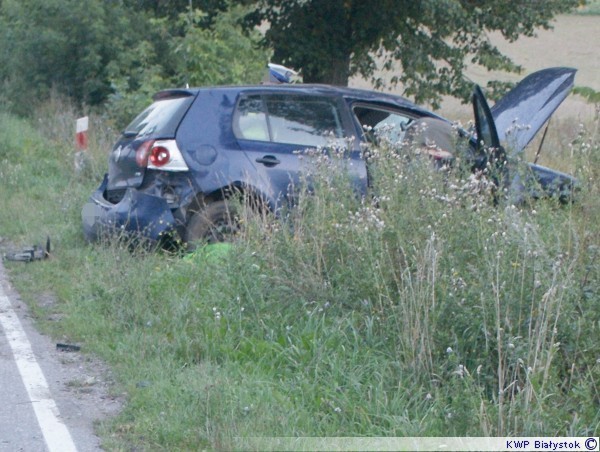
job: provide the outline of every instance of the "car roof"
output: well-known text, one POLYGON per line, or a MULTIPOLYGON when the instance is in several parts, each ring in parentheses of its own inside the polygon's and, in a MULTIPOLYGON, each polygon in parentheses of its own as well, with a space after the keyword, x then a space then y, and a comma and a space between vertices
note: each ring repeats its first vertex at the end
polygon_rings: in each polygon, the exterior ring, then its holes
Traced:
POLYGON ((321 84, 261 84, 259 85, 219 86, 201 87, 180 89, 169 89, 161 91, 154 96, 154 100, 175 96, 195 95, 201 92, 213 91, 211 92, 225 91, 231 93, 278 93, 282 94, 286 93, 333 96, 340 96, 353 101, 360 101, 390 104, 400 107, 408 108, 412 110, 419 111, 427 115, 438 116, 428 110, 418 106, 409 100, 401 96, 370 90, 321 84))

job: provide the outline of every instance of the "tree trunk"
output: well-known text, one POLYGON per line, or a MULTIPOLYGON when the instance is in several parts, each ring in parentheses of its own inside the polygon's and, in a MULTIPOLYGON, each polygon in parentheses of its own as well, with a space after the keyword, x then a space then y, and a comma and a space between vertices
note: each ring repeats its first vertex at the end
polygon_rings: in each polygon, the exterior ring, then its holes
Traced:
POLYGON ((347 86, 348 84, 350 68, 350 54, 346 55, 342 55, 332 56, 329 62, 320 66, 312 65, 303 69, 303 79, 304 83, 320 83, 341 86, 347 86))

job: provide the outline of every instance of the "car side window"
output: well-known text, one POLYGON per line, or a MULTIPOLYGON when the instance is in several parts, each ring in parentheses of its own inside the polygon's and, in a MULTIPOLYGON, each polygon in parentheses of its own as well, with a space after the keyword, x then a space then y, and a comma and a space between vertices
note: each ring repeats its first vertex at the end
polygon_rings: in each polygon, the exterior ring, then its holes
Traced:
POLYGON ((362 128, 366 140, 371 143, 377 144, 383 141, 393 145, 400 144, 404 139, 405 132, 409 124, 412 122, 413 118, 399 111, 379 107, 359 105, 353 108, 354 115, 362 128))
POLYGON ((258 95, 251 97, 245 97, 241 99, 237 106, 236 117, 234 120, 234 129, 238 138, 262 141, 270 141, 267 119, 263 106, 263 101, 258 95))
POLYGON ((342 139, 344 135, 341 118, 335 100, 323 97, 299 95, 273 95, 268 94, 243 97, 239 102, 234 121, 234 132, 239 139, 255 140, 312 147, 327 146, 334 140, 342 139))

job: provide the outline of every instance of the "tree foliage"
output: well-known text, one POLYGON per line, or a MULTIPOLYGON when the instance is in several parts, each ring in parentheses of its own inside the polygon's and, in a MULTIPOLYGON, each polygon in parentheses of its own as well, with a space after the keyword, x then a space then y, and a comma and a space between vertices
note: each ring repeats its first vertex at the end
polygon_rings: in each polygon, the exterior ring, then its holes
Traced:
POLYGON ((214 85, 247 83, 252 82, 257 83, 263 75, 268 59, 267 53, 259 49, 260 36, 257 31, 245 36, 238 24, 244 13, 240 8, 234 7, 227 13, 223 13, 217 16, 210 27, 203 29, 202 24, 206 14, 198 10, 185 14, 180 15, 179 20, 184 26, 185 33, 180 37, 174 40, 174 54, 182 56, 179 60, 180 66, 178 72, 179 80, 193 86, 203 84, 214 85))
MULTIPOLYGON (((274 48, 274 61, 302 70, 304 82, 319 82, 346 85, 349 77, 356 74, 369 78, 374 76, 376 69, 393 72, 392 84, 401 83, 407 95, 413 96, 418 101, 439 100, 442 95, 448 94, 466 98, 470 93, 471 83, 462 76, 467 65, 478 65, 490 70, 519 71, 520 67, 490 42, 489 32, 498 31, 511 42, 522 36, 533 36, 537 27, 548 28, 553 17, 578 5, 578 0, 506 0, 370 0, 248 0, 253 6, 253 12, 246 17, 247 27, 266 22, 270 25, 265 36, 265 44, 274 48)), ((381 86, 382 78, 374 80, 381 86)))
MULTIPOLYGON (((131 0, 0 0, 0 97, 2 104, 25 114, 33 102, 47 98, 51 90, 66 95, 81 105, 104 105, 106 101, 124 117, 138 110, 155 90, 175 86, 257 82, 260 78, 273 48, 273 61, 301 70, 305 81, 346 85, 350 76, 359 74, 382 86, 382 78, 375 78, 379 70, 392 72, 391 83, 402 83, 406 94, 418 101, 439 100, 442 95, 469 96, 471 83, 462 76, 466 67, 471 64, 494 70, 519 71, 519 66, 490 43, 488 33, 498 31, 511 41, 534 34, 537 27, 548 27, 553 17, 577 4, 579 0, 419 0, 131 0), (257 24, 265 31, 260 51, 257 24), (245 35, 239 28, 240 21, 247 27, 245 35)), ((491 87, 501 89, 505 86, 498 83, 491 87)))
POLYGON ((227 0, 123 0, 126 5, 135 11, 145 11, 154 17, 166 17, 170 19, 176 19, 182 13, 192 9, 200 10, 206 13, 206 17, 211 19, 217 14, 227 9, 227 0))
POLYGON ((120 53, 133 39, 130 23, 117 3, 98 0, 82 2, 75 0, 4 0, 0 5, 0 37, 1 41, 0 62, 0 74, 4 88, 3 97, 11 102, 18 112, 27 108, 39 98, 45 98, 52 88, 84 103, 95 104, 105 98, 110 90, 107 68, 110 62, 118 59, 120 53))
POLYGON ((244 34, 238 24, 244 13, 238 8, 234 8, 229 11, 216 16, 211 25, 206 27, 206 14, 198 9, 179 14, 176 21, 166 18, 154 18, 149 21, 153 31, 146 41, 139 41, 132 51, 127 53, 128 61, 126 65, 129 69, 126 73, 116 66, 112 75, 113 91, 109 97, 109 106, 121 124, 129 119, 147 103, 153 93, 161 89, 176 86, 196 86, 251 83, 258 83, 263 76, 268 58, 268 53, 260 48, 258 32, 244 34))
POLYGON ((53 91, 65 95, 81 105, 104 105, 108 101, 111 114, 124 121, 150 101, 152 94, 158 90, 177 86, 259 82, 268 61, 268 53, 259 49, 257 32, 244 34, 238 23, 245 12, 236 6, 224 12, 225 2, 221 0, 88 0, 84 2, 73 0, 1 0, 0 5, 0 98, 4 107, 25 115, 36 102, 45 100, 53 91), (198 10, 196 6, 206 7, 206 11, 198 10))

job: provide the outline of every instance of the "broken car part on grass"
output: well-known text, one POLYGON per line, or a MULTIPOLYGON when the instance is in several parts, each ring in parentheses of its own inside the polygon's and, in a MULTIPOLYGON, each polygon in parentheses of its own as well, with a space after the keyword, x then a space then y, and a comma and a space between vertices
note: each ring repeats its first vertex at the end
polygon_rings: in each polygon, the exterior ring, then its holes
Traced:
POLYGON ((6 253, 3 257, 3 259, 9 261, 30 262, 38 260, 43 260, 49 258, 51 254, 51 244, 50 237, 47 237, 45 247, 41 245, 34 245, 31 247, 27 247, 20 251, 6 253))

